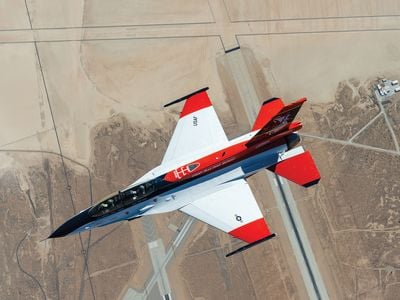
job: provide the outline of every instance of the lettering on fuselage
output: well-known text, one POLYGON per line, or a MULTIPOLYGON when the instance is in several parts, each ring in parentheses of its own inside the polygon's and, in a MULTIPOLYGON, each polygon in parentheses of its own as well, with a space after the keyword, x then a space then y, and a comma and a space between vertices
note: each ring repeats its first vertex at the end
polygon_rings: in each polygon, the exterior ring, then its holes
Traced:
POLYGON ((200 163, 196 162, 197 163, 192 163, 188 165, 183 166, 175 170, 174 169, 174 174, 177 179, 180 179, 185 176, 192 172, 200 166, 200 163))
POLYGON ((197 126, 198 124, 198 118, 195 116, 193 116, 193 126, 197 126))

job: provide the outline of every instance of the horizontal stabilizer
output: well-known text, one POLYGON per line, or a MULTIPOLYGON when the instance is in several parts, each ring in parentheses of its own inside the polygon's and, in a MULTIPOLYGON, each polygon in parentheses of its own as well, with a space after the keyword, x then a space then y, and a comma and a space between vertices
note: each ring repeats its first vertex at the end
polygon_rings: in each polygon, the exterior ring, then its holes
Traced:
POLYGON ((309 151, 306 151, 300 154, 279 162, 276 164, 268 168, 268 169, 276 174, 285 178, 297 184, 307 187, 311 186, 319 182, 320 178, 320 174, 309 151))

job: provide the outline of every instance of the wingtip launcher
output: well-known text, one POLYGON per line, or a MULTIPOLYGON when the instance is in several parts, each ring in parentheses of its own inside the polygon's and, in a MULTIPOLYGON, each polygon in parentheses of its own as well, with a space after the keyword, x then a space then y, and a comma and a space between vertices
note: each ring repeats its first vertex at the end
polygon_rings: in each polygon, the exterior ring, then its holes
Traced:
POLYGON ((187 95, 172 101, 168 103, 163 106, 164 108, 178 103, 183 101, 197 94, 208 90, 209 88, 210 87, 205 87, 203 88, 198 90, 187 95))
POLYGON ((229 257, 235 254, 237 254, 248 249, 257 245, 261 243, 269 240, 277 236, 276 233, 272 233, 272 234, 266 237, 249 244, 243 246, 225 255, 225 257, 229 257))

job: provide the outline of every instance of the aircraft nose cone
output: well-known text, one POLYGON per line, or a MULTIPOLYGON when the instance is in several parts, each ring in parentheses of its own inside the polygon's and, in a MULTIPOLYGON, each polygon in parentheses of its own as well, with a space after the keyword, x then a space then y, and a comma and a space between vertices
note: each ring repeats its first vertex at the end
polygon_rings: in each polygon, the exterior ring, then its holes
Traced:
POLYGON ((63 237, 69 234, 77 229, 82 226, 93 220, 94 219, 89 216, 88 211, 88 210, 86 210, 79 213, 73 217, 63 224, 51 234, 48 238, 56 238, 63 237))

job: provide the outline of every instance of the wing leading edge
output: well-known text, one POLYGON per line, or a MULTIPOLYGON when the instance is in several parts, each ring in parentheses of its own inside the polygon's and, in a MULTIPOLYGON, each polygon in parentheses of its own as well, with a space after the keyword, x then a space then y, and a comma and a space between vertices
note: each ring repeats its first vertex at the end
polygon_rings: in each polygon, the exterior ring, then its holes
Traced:
POLYGON ((252 192, 247 182, 243 179, 239 179, 225 184, 226 188, 210 194, 185 206, 179 210, 225 232, 247 243, 255 243, 272 235, 268 226, 264 219, 252 192))
POLYGON ((186 101, 180 115, 180 117, 169 145, 163 159, 162 164, 174 161, 178 162, 192 157, 196 157, 198 153, 209 148, 214 148, 226 144, 228 140, 216 113, 208 96, 207 92, 208 88, 203 89, 169 103, 165 107, 175 104, 182 101, 186 101))

